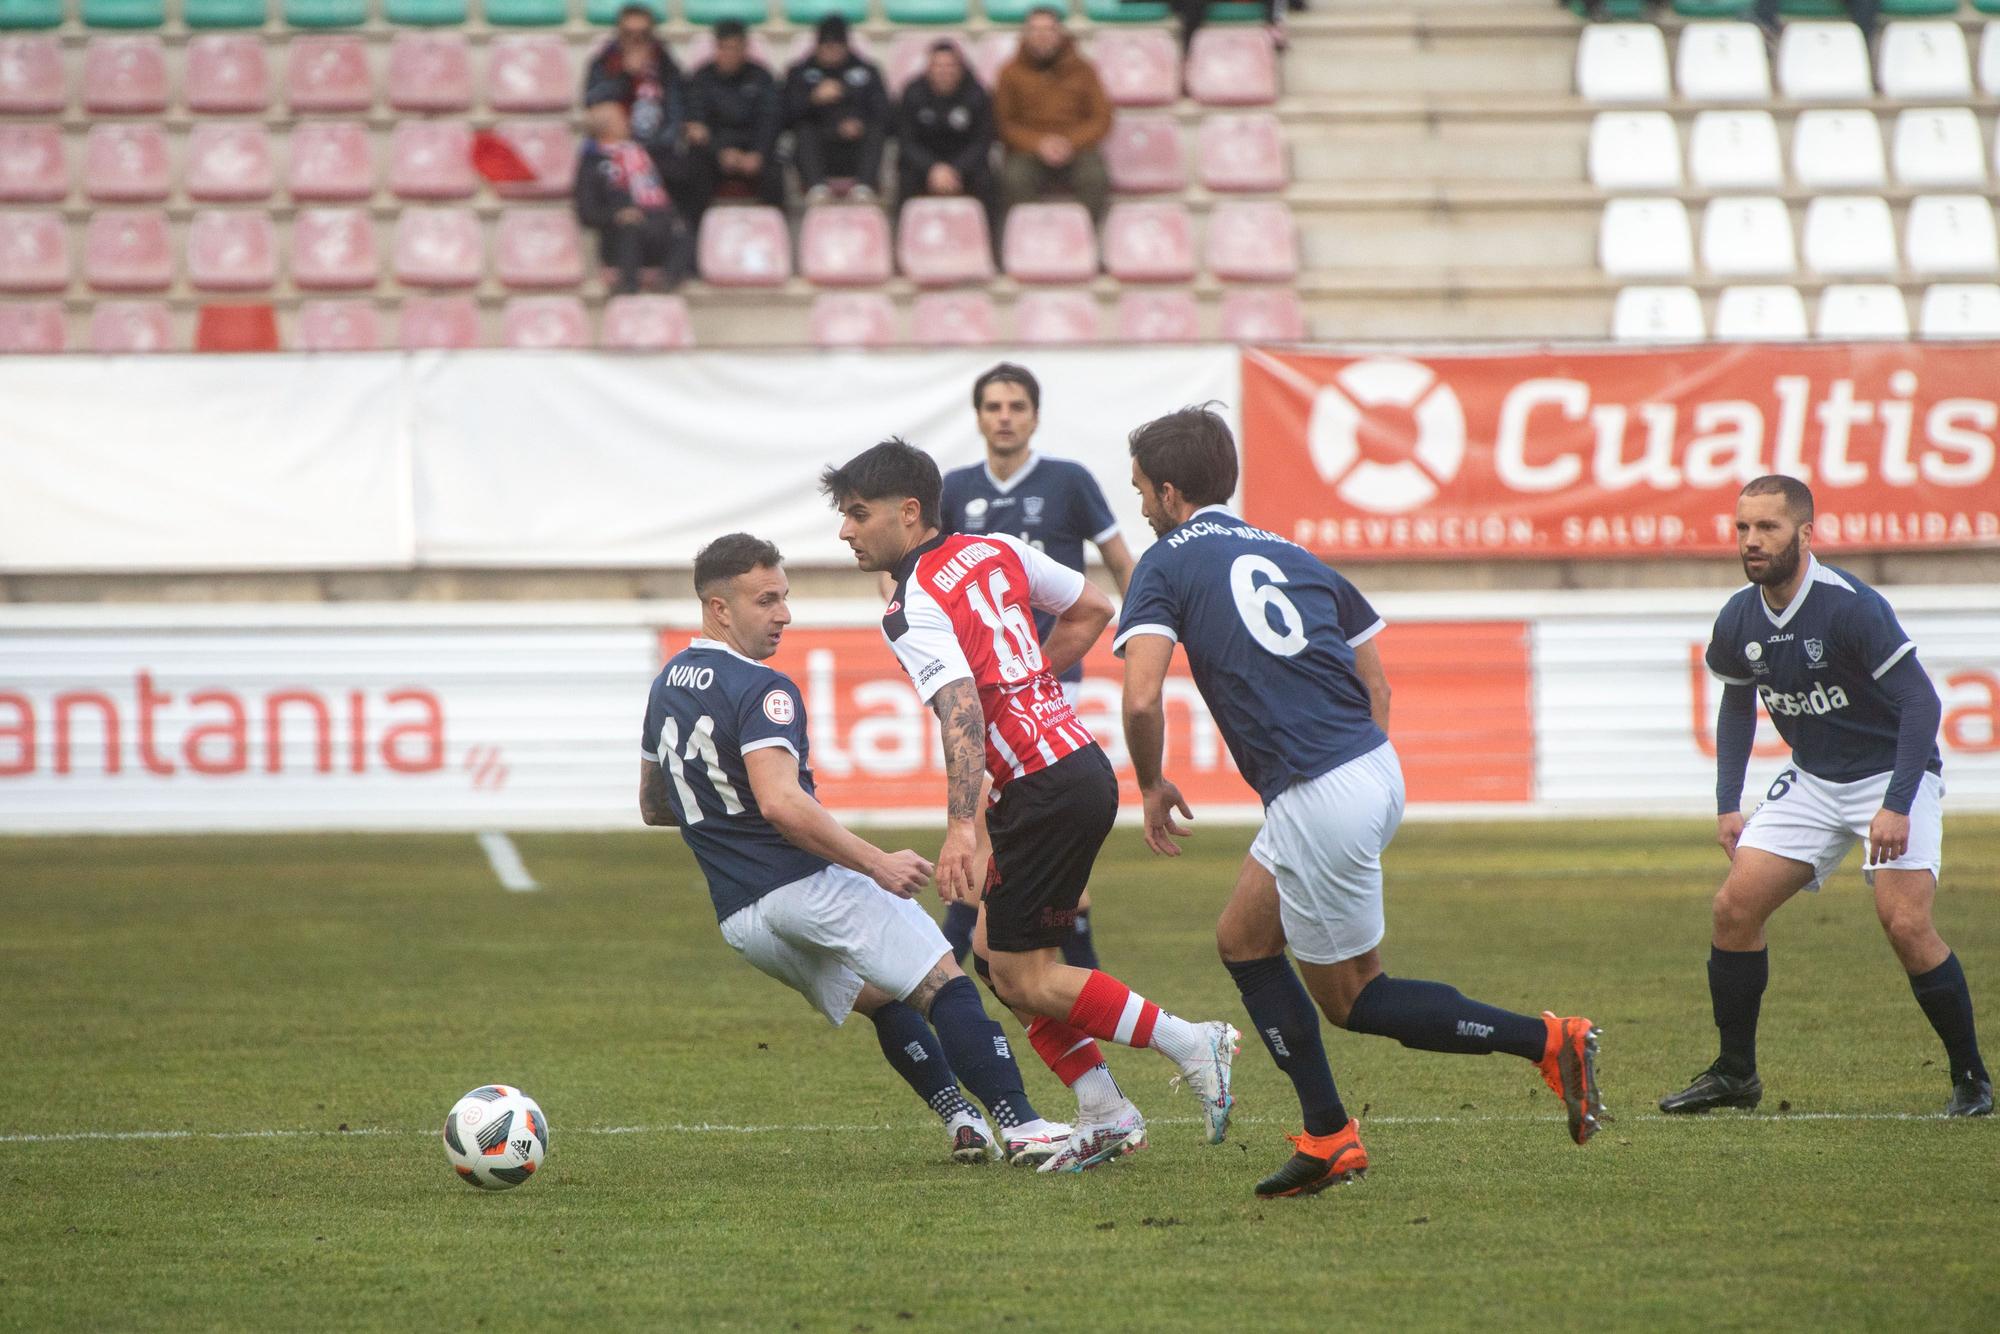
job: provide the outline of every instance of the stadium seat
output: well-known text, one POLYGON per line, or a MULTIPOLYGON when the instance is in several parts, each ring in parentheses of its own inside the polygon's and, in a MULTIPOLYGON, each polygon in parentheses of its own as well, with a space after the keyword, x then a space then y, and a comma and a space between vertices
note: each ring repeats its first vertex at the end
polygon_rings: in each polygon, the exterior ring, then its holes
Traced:
MULTIPOLYGON (((791 240, 784 213, 778 208, 760 205, 710 208, 702 217, 697 244, 699 270, 703 279, 719 286, 780 286, 792 275, 791 240)), ((975 201, 963 200, 974 208, 978 207, 975 201)))
POLYGON ((959 49, 969 71, 974 66, 973 43, 961 32, 920 31, 899 32, 891 43, 887 56, 881 63, 883 79, 892 100, 899 98, 908 85, 925 74, 934 43, 950 39, 959 49))
POLYGON ((600 343, 601 347, 628 350, 675 350, 695 346, 692 327, 685 300, 673 295, 615 295, 605 304, 600 343))
MULTIPOLYGON (((846 18, 849 23, 858 26, 868 20, 869 0, 782 0, 782 8, 788 22, 796 26, 810 28, 825 17, 836 14, 846 18)), ((587 0, 587 3, 603 3, 613 8, 626 0, 587 0)))
POLYGON ((371 109, 374 99, 374 85, 364 40, 357 36, 309 35, 293 37, 287 45, 288 55, 286 81, 288 104, 294 112, 356 112, 371 109))
POLYGON ((1187 185, 1185 159, 1177 120, 1172 114, 1135 112, 1117 115, 1101 148, 1112 186, 1116 192, 1133 194, 1180 193, 1187 185))
POLYGON ((504 305, 501 320, 501 342, 504 347, 534 349, 580 349, 592 346, 589 318, 580 298, 569 295, 513 296, 504 305))
POLYGON ((1075 291, 1025 292, 1016 303, 1014 311, 1016 341, 1035 345, 1085 343, 1097 340, 1100 328, 1100 314, 1097 301, 1087 292, 1075 291))
POLYGON ((584 277, 583 247, 576 219, 568 209, 514 209, 501 214, 495 241, 495 273, 506 287, 520 289, 573 288, 581 284, 584 277))
POLYGON ((201 201, 261 201, 269 198, 274 188, 272 152, 268 134, 261 123, 210 123, 195 124, 187 139, 187 162, 182 182, 190 198, 201 201))
POLYGON ((390 107, 403 112, 464 112, 470 110, 474 101, 470 51, 462 35, 442 33, 399 33, 391 43, 388 57, 387 86, 390 107))
POLYGON ((469 349, 480 345, 481 330, 478 308, 471 297, 417 297, 406 300, 402 306, 399 319, 398 344, 404 350, 440 349, 445 350, 469 349))
POLYGON ((268 14, 267 0, 184 0, 183 17, 188 27, 196 29, 233 28, 260 28, 265 24, 268 14))
POLYGON ((1882 94, 1893 99, 1964 99, 1972 95, 1970 58, 1964 32, 1955 19, 1888 22, 1882 30, 1878 68, 1882 94))
POLYGON ((1148 0, 1084 0, 1084 13, 1095 23, 1157 23, 1166 21, 1172 14, 1166 3, 1153 3, 1148 0))
POLYGON ((163 46, 156 36, 90 37, 85 49, 82 84, 84 110, 91 113, 136 114, 164 112, 168 104, 169 82, 163 46))
POLYGON ((1693 288, 1685 286, 1635 286, 1622 289, 1615 300, 1611 335, 1617 342, 1655 344, 1701 342, 1705 336, 1705 325, 1699 296, 1693 288))
POLYGON ((734 19, 753 26, 766 22, 769 17, 769 0, 683 0, 682 7, 683 15, 688 22, 697 26, 710 27, 724 19, 734 19))
POLYGON ((1019 31, 1008 30, 986 32, 973 46, 973 65, 982 85, 990 90, 995 87, 1000 71, 1017 53, 1019 42, 1019 31))
POLYGON ((558 27, 568 20, 569 0, 482 0, 482 12, 487 24, 506 27, 558 27))
POLYGON ((1689 153, 1690 173, 1696 185, 1706 189, 1779 189, 1785 182, 1776 123, 1770 112, 1763 110, 1710 110, 1697 114, 1690 134, 1689 153))
POLYGON ((173 257, 166 214, 155 210, 120 210, 95 212, 87 223, 84 245, 85 277, 91 287, 103 291, 159 291, 172 285, 173 257))
POLYGON ((67 339, 66 321, 61 303, 51 301, 0 303, 0 354, 50 354, 64 351, 67 339))
POLYGON ((31 114, 60 113, 67 103, 66 80, 59 39, 42 35, 0 34, 0 112, 31 114))
POLYGON ((1873 196, 1837 196, 1814 198, 1807 207, 1804 230, 1804 259, 1809 270, 1825 275, 1858 276, 1892 275, 1897 269, 1895 231, 1887 200, 1873 196))
POLYGON ((262 38, 253 34, 215 33, 194 36, 187 43, 182 91, 189 109, 202 114, 262 113, 269 105, 270 96, 268 59, 262 38))
POLYGON ((1682 184, 1681 146, 1673 118, 1665 111, 1599 112, 1592 120, 1587 151, 1588 173, 1592 185, 1605 190, 1673 190, 1682 184))
POLYGON ((1591 102, 1665 102, 1670 96, 1666 48, 1661 29, 1650 23, 1604 23, 1585 27, 1580 38, 1576 69, 1577 88, 1581 96, 1591 102))
POLYGON ((302 351, 374 351, 381 346, 380 320, 372 303, 360 300, 310 300, 300 304, 293 346, 302 351))
POLYGON ((982 292, 923 293, 913 304, 911 319, 912 342, 923 347, 988 345, 998 339, 998 315, 991 297, 982 292))
POLYGON ((1017 281, 1035 283, 1089 282, 1098 272, 1097 241, 1089 214, 1080 203, 1064 201, 1016 205, 1008 213, 1004 224, 1002 249, 1004 270, 1017 281))
POLYGON ((1797 270, 1797 256, 1790 213, 1781 199, 1770 196, 1741 196, 1715 199, 1705 207, 1701 233, 1701 258, 1706 271, 1717 276, 1786 276, 1797 270))
POLYGON ((1802 340, 1809 334, 1804 303, 1797 289, 1787 286, 1772 286, 1737 286, 1724 289, 1718 300, 1712 338, 1722 341, 1779 341, 1802 340))
POLYGON ((60 202, 69 194, 69 180, 61 129, 53 123, 27 123, 23 124, 0 124, 0 201, 12 203, 37 202, 60 202))
POLYGON ((388 182, 391 191, 402 199, 462 199, 474 194, 479 184, 471 159, 471 130, 462 123, 411 119, 399 121, 391 134, 388 182))
POLYGON ((2000 338, 2000 286, 1992 283, 1968 283, 1964 284, 1935 284, 1926 289, 1921 303, 1918 326, 1920 335, 1926 338, 2000 338))
POLYGON ((277 276, 277 243, 270 215, 261 211, 227 211, 210 209, 197 212, 190 222, 186 244, 189 283, 201 291, 261 290, 274 286, 277 276))
POLYGON ((341 122, 307 122, 296 126, 290 137, 290 160, 287 180, 289 192, 297 199, 318 201, 367 199, 376 191, 376 173, 371 140, 365 125, 341 122))
POLYGON ((14 210, 0 211, 0 291, 19 293, 59 291, 67 287, 69 280, 69 258, 67 234, 60 214, 14 210))
POLYGON ((1110 102, 1119 107, 1170 105, 1181 96, 1180 58, 1174 40, 1165 30, 1109 31, 1097 36, 1088 54, 1096 66, 1110 102))
POLYGON ((1996 248, 1995 219, 1991 203, 1981 195, 1925 195, 1912 200, 1906 223, 1904 253, 1909 269, 1920 274, 1988 274, 2000 269, 2000 248, 1996 248))
POLYGON ((1879 188, 1887 182, 1881 130, 1873 113, 1865 110, 1820 110, 1802 111, 1794 125, 1792 145, 1792 173, 1800 185, 1812 188, 1879 188))
POLYGON ((1904 110, 1898 115, 1894 129, 1892 153, 1895 177, 1900 185, 1921 188, 1962 188, 1983 190, 1987 182, 1986 156, 1978 121, 1969 107, 1904 110))
POLYGON ((83 180, 85 194, 94 201, 133 202, 157 202, 167 198, 170 188, 171 165, 166 134, 157 124, 126 122, 96 124, 89 130, 85 145, 83 180))
POLYGON ((1231 201, 1218 203, 1209 214, 1205 247, 1206 268, 1211 275, 1224 281, 1289 282, 1296 277, 1300 267, 1299 236, 1289 206, 1277 201, 1231 201))
POLYGON ((902 274, 920 286, 939 286, 970 282, 985 282, 994 276, 991 242, 985 210, 977 201, 965 198, 926 198, 911 199, 902 206, 897 229, 897 266, 902 274))
POLYGON ((367 21, 367 0, 283 0, 283 20, 290 26, 300 28, 342 28, 359 26, 367 21))
POLYGON ((1782 96, 1799 101, 1840 101, 1868 99, 1873 93, 1867 50, 1858 27, 1847 21, 1806 21, 1788 23, 1783 30, 1778 51, 1778 84, 1782 96))
POLYGON ((1072 8, 1067 0, 980 0, 980 9, 990 24, 1022 24, 1033 9, 1051 3, 1060 11, 1066 13, 1072 8))
POLYGON ((1103 247, 1105 270, 1122 282, 1189 282, 1195 277, 1196 269, 1193 220, 1185 205, 1178 202, 1118 202, 1111 206, 1104 226, 1103 247))
POLYGON ((1683 99, 1705 102, 1768 102, 1771 94, 1770 71, 1762 32, 1750 22, 1700 22, 1687 24, 1681 31, 1675 64, 1676 84, 1683 99))
POLYGON ((1893 284, 1830 285, 1821 292, 1814 327, 1815 336, 1822 339, 1908 339, 1910 332, 1908 313, 1901 291, 1893 284))
POLYGON ((291 273, 294 283, 303 289, 332 290, 371 288, 378 282, 380 263, 373 221, 365 210, 341 208, 306 208, 298 212, 291 233, 291 273))
POLYGON ((0 0, 0 29, 47 29, 60 27, 64 20, 64 0, 0 0))
POLYGON ((1200 308, 1193 294, 1185 291, 1147 292, 1134 291, 1121 294, 1116 311, 1116 336, 1123 342, 1196 342, 1202 339, 1200 308))
POLYGON ((495 192, 503 198, 567 198, 572 191, 578 151, 576 136, 563 120, 518 120, 499 122, 493 129, 536 174, 532 181, 501 182, 494 185, 495 192))
POLYGON ((942 25, 961 24, 967 21, 969 10, 968 0, 884 0, 884 15, 889 23, 900 25, 942 25))
POLYGON ((1205 27, 1196 31, 1188 48, 1186 74, 1187 92, 1197 101, 1208 106, 1269 105, 1277 101, 1279 93, 1278 64, 1272 36, 1264 27, 1205 27))
POLYGON ((806 209, 799 230, 799 265, 802 276, 814 284, 824 286, 876 285, 887 281, 891 275, 891 248, 887 216, 874 205, 822 204, 806 209))
POLYGON ((384 0, 384 16, 391 24, 436 27, 460 25, 466 23, 468 16, 468 0, 384 0))
POLYGON ((570 111, 575 94, 573 68, 563 38, 553 34, 523 34, 496 35, 491 44, 485 87, 489 106, 497 112, 523 112, 570 111))
POLYGON ((1199 175, 1204 188, 1220 192, 1265 192, 1282 190, 1290 184, 1290 169, 1282 126, 1276 116, 1268 112, 1217 113, 1203 118, 1198 134, 1197 153, 1199 175))
POLYGON ((1977 82, 1981 93, 1987 96, 2000 96, 2000 21, 1989 21, 1983 26, 1977 59, 1977 82))
POLYGON ((152 353, 175 351, 175 339, 171 312, 163 301, 106 301, 94 305, 88 329, 88 340, 91 351, 102 354, 152 353))
POLYGON ((149 29, 162 27, 165 21, 165 7, 161 0, 82 0, 80 8, 82 20, 87 27, 149 29))
POLYGON ((206 353, 276 352, 281 348, 275 308, 267 302, 246 303, 205 303, 197 311, 193 350, 206 353))
POLYGON ((1610 276, 1635 278, 1682 277, 1692 273, 1693 257, 1689 220, 1685 206, 1677 199, 1649 199, 1627 198, 1610 200, 1601 216, 1598 249, 1600 267, 1610 276))
POLYGON ((823 293, 814 298, 809 317, 810 336, 814 344, 821 347, 878 347, 893 344, 898 340, 895 307, 886 295, 872 293, 823 293))
POLYGON ((1295 291, 1288 289, 1229 290, 1222 298, 1220 321, 1222 339, 1232 342, 1290 342, 1304 340, 1309 333, 1302 302, 1295 291))

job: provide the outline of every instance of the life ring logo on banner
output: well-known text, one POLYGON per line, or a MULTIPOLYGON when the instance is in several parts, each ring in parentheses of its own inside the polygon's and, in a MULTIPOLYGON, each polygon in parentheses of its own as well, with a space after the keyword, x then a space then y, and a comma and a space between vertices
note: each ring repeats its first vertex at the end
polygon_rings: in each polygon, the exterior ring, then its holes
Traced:
POLYGON ((1466 454, 1466 429, 1463 408, 1455 392, 1427 366, 1404 358, 1374 357, 1350 364, 1316 394, 1307 429, 1308 450, 1318 472, 1350 506, 1381 514, 1402 514, 1428 503, 1457 475, 1466 454), (1374 414, 1382 419, 1373 429, 1380 437, 1398 429, 1387 413, 1371 414, 1371 409, 1390 409, 1415 421, 1415 442, 1405 458, 1389 461, 1366 457, 1362 441, 1374 414))

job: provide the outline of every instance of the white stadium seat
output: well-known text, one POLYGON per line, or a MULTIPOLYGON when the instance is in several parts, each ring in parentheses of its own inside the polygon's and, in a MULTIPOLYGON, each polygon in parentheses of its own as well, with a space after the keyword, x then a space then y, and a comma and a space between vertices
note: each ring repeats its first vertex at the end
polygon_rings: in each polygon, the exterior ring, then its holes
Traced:
POLYGON ((1619 293, 1614 306, 1612 335, 1616 341, 1631 343, 1669 343, 1700 342, 1705 336, 1705 325, 1699 297, 1693 288, 1685 286, 1624 287, 1619 293))
POLYGON ((1677 199, 1642 199, 1626 198, 1609 201, 1601 218, 1598 253, 1602 269, 1613 277, 1684 277, 1692 273, 1693 261, 1690 227, 1685 206, 1677 199))
POLYGON ((1790 213, 1781 199, 1770 196, 1742 196, 1715 199, 1705 208, 1701 234, 1701 257, 1706 271, 1721 276, 1776 276, 1792 274, 1798 267, 1790 213))
POLYGON ((1804 235, 1804 257, 1809 270, 1827 275, 1894 275, 1897 265, 1894 225, 1886 199, 1875 196, 1831 196, 1812 199, 1806 212, 1804 235))
POLYGON ((1857 25, 1844 21, 1800 21, 1786 24, 1780 40, 1777 71, 1781 96, 1802 101, 1832 101, 1865 99, 1873 95, 1867 48, 1857 25))
POLYGON ((1697 114, 1690 136, 1689 153, 1690 173, 1697 185, 1710 189, 1778 189, 1784 185, 1784 170, 1775 119, 1768 110, 1709 110, 1697 114))
POLYGON ((1880 85, 1885 96, 1898 99, 1949 99, 1970 97, 1972 88, 1969 54, 1963 31, 1955 19, 1889 22, 1882 31, 1879 59, 1880 85))
POLYGON ((2000 338, 2000 284, 1986 283, 1936 284, 1926 289, 1920 306, 1919 333, 1925 338, 2000 338))
POLYGON ((1576 67, 1578 92, 1589 102, 1664 102, 1670 97, 1666 48, 1661 29, 1650 23, 1604 23, 1584 28, 1580 42, 1576 67))
POLYGON ((1724 289, 1718 301, 1712 337, 1722 341, 1803 340, 1809 335, 1804 303, 1797 290, 1789 286, 1738 286, 1724 289))
POLYGON ((1984 189, 1987 178, 1985 152, 1977 117, 1968 107, 1904 110, 1898 115, 1894 132, 1893 156, 1896 180, 1901 185, 1919 187, 1951 187, 1984 189))
POLYGON ((1977 81, 1981 92, 1988 96, 2000 96, 2000 21, 1988 21, 1983 27, 1977 62, 1977 81))
POLYGON ((1692 22, 1683 27, 1676 55, 1676 81, 1681 97, 1691 101, 1765 102, 1771 98, 1771 80, 1763 33, 1750 22, 1692 22))
POLYGON ((1664 111, 1598 113, 1592 121, 1588 151, 1589 178, 1592 184, 1605 190, 1671 190, 1682 184, 1680 141, 1672 117, 1664 111))
POLYGON ((1814 330, 1815 336, 1824 339, 1908 339, 1910 331, 1908 312, 1900 289, 1893 284, 1829 285, 1821 294, 1814 330))
POLYGON ((1995 219, 1991 203, 1981 195, 1925 195, 1912 200, 1906 224, 1904 252, 1910 270, 1922 274, 1988 274, 2000 269, 2000 242, 1996 241, 1995 219))
POLYGON ((1878 188, 1886 184, 1886 170, 1880 126, 1872 112, 1861 110, 1823 110, 1802 111, 1794 126, 1792 144, 1792 171, 1799 184, 1810 188, 1878 188))

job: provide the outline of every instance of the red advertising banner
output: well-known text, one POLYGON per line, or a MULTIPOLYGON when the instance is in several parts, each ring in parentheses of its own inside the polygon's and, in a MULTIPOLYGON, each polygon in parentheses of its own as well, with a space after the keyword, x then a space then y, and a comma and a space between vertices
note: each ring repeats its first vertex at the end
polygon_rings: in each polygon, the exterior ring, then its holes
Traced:
POLYGON ((1996 434, 2000 434, 2000 346, 1884 344, 1792 346, 1715 345, 1639 351, 1585 350, 1486 355, 1316 354, 1250 349, 1243 356, 1244 517, 1328 557, 1463 558, 1712 556, 1732 553, 1734 495, 1750 478, 1779 471, 1811 484, 1819 510, 1814 545, 1822 551, 1926 549, 2000 545, 2000 477, 1996 477, 1996 434))

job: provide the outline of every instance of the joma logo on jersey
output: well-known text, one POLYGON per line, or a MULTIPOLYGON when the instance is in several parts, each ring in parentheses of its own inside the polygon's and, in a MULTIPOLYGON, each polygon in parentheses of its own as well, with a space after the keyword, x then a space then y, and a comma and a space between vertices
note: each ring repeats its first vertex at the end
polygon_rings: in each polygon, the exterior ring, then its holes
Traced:
POLYGON ((931 581, 941 593, 949 593, 978 563, 1000 554, 1000 548, 988 542, 974 542, 965 547, 945 562, 933 576, 931 581))
POLYGON ((682 664, 670 666, 668 670, 668 684, 692 689, 705 690, 712 686, 714 678, 714 670, 708 667, 696 667, 682 664))
POLYGON ((1787 693, 1777 691, 1768 686, 1759 686, 1758 694, 1769 712, 1774 715, 1798 716, 1803 714, 1822 715, 1847 706, 1849 699, 1844 689, 1837 685, 1830 687, 1817 684, 1808 692, 1787 693))

